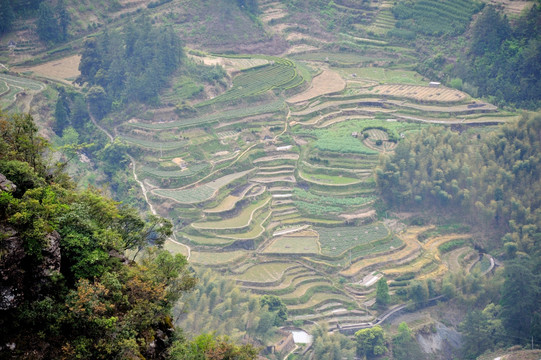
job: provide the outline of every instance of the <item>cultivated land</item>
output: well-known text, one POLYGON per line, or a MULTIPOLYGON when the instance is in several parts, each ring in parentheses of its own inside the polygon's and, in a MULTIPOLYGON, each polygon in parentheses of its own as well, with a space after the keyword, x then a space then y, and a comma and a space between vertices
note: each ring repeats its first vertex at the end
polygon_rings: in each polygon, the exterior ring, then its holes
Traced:
MULTIPOLYGON (((441 278, 445 272, 474 268, 486 270, 488 258, 477 265, 462 260, 476 257, 477 252, 467 243, 443 255, 438 248, 449 241, 469 238, 469 234, 434 235, 420 242, 419 235, 431 228, 390 226, 376 207, 374 169, 381 153, 391 153, 402 138, 427 126, 461 125, 503 122, 516 116, 455 89, 429 86, 430 80, 413 71, 414 50, 388 44, 384 35, 395 25, 388 1, 377 2, 364 12, 365 21, 353 24, 351 34, 341 33, 335 41, 352 45, 349 51, 336 51, 327 45, 333 39, 317 31, 309 35, 297 32, 294 15, 278 2, 260 1, 263 26, 269 37, 261 35, 262 29, 254 30, 254 39, 260 37, 269 46, 278 38, 272 51, 263 51, 246 39, 233 56, 220 47, 220 36, 205 39, 206 27, 187 22, 177 26, 182 34, 193 34, 212 55, 198 51, 192 58, 207 64, 224 66, 230 77, 227 89, 215 96, 190 99, 191 112, 179 115, 170 107, 148 109, 151 116, 131 115, 128 120, 102 126, 126 145, 135 162, 134 171, 148 195, 147 201, 157 213, 172 220, 177 241, 168 241, 165 246, 170 252, 186 254, 193 265, 211 267, 245 288, 261 294, 274 294, 281 297, 287 305, 291 320, 299 321, 308 328, 316 322, 327 322, 331 327, 357 324, 375 320, 379 314, 377 308, 364 305, 374 299, 374 284, 361 288, 362 279, 376 271, 392 281, 403 274, 413 274, 412 279, 441 278)), ((45 64, 16 68, 23 76, 0 74, 0 105, 7 110, 30 109, 32 97, 46 88, 41 77, 68 83, 77 75, 78 56, 71 55, 45 64)), ((156 9, 154 14, 170 11, 177 15, 184 11, 172 7, 173 2, 156 9)), ((501 2, 512 12, 521 7, 523 2, 501 2)), ((342 4, 336 11, 360 11, 342 4)), ((169 97, 174 106, 182 101, 169 97)))

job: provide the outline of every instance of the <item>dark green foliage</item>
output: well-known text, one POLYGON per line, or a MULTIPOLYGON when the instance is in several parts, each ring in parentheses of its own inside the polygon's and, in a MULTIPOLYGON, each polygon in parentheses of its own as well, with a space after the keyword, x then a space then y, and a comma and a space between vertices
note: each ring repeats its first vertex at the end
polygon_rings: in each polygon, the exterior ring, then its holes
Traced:
MULTIPOLYGON (((520 343, 527 343, 527 339, 534 335, 534 329, 539 325, 534 322, 539 321, 539 315, 541 311, 539 279, 535 277, 530 266, 522 260, 516 260, 506 264, 503 275, 505 279, 502 289, 500 302, 501 306, 501 314, 502 322, 508 334, 514 338, 520 343)), ((535 337, 539 337, 538 333, 535 337)))
MULTIPOLYGON (((397 3, 391 10, 397 20, 396 27, 400 29, 405 29, 427 35, 435 36, 448 35, 456 35, 464 32, 471 19, 473 14, 480 10, 481 4, 475 1, 465 0, 446 1, 430 0, 405 0, 397 3)), ((394 36, 403 34, 399 32, 394 34, 394 36)), ((409 36, 402 36, 408 39, 409 36)))
POLYGON ((159 92, 168 81, 169 77, 180 65, 183 61, 184 55, 181 42, 171 27, 153 27, 149 18, 143 17, 135 21, 128 23, 122 31, 111 33, 106 32, 97 38, 86 41, 79 67, 81 74, 77 81, 81 84, 87 82, 92 86, 88 95, 89 104, 92 112, 101 117, 109 111, 112 103, 129 103, 134 102, 157 103, 159 92))
POLYGON ((462 348, 464 358, 469 359, 475 359, 488 350, 492 350, 504 344, 505 340, 504 328, 500 319, 498 319, 501 308, 490 303, 483 311, 475 310, 468 312, 465 319, 459 326, 464 338, 464 344, 462 348))
POLYGON ((280 326, 283 322, 287 320, 287 308, 280 298, 274 295, 264 295, 261 299, 261 306, 268 306, 269 311, 275 313, 276 317, 274 321, 274 326, 280 326))
POLYGON ((58 98, 55 107, 55 124, 53 129, 58 136, 62 136, 62 133, 67 126, 69 126, 69 112, 70 110, 66 93, 63 88, 60 88, 58 98))
POLYGON ((12 29, 11 28, 12 24, 15 18, 15 14, 9 0, 0 0, 0 34, 7 32, 12 29))
POLYGON ((445 253, 453 250, 463 246, 469 242, 468 240, 464 239, 458 239, 456 240, 452 240, 441 245, 438 248, 441 253, 445 253))
POLYGON ((135 211, 103 197, 95 189, 80 193, 72 190, 73 186, 63 175, 45 164, 41 154, 48 144, 36 134, 37 130, 30 116, 0 114, 0 172, 18 187, 15 193, 0 191, 0 245, 3 257, 11 259, 9 272, 3 268, 2 287, 15 290, 18 300, 0 308, 0 339, 18 344, 15 349, 0 347, 0 357, 4 359, 37 358, 71 358, 100 359, 111 358, 162 358, 172 342, 171 306, 183 292, 193 288, 195 281, 187 267, 186 258, 153 248, 146 250, 140 261, 140 265, 128 262, 122 253, 125 249, 141 247, 149 243, 160 245, 171 232, 171 223, 153 216, 148 223, 139 218, 135 211))
MULTIPOLYGON (((440 129, 423 130, 415 136, 400 143, 393 157, 381 160, 383 165, 377 169, 377 181, 383 195, 391 206, 420 206, 431 211, 436 209, 463 215, 463 221, 469 223, 474 231, 491 231, 488 246, 498 250, 510 260, 504 267, 504 281, 500 291, 492 285, 498 283, 498 278, 484 281, 475 274, 444 279, 441 292, 448 298, 459 297, 470 306, 481 308, 499 298, 500 307, 491 312, 490 316, 484 312, 470 312, 462 327, 466 337, 465 358, 473 358, 487 350, 499 347, 501 340, 508 345, 525 343, 539 338, 541 312, 539 275, 541 271, 538 260, 541 249, 540 209, 541 199, 541 158, 538 151, 541 146, 541 117, 524 115, 520 121, 509 123, 480 137, 470 131, 460 134, 440 129)), ((435 294, 433 287, 415 281, 409 288, 409 297, 416 305, 424 302, 435 294)), ((440 251, 446 251, 463 245, 467 240, 456 240, 443 245, 440 251)))
POLYGON ((355 342, 347 337, 347 336, 337 332, 329 334, 328 330, 325 325, 315 327, 312 332, 313 340, 312 349, 313 347, 313 356, 315 359, 328 360, 351 360, 355 358, 356 348, 355 342))
POLYGON ((40 39, 48 43, 58 43, 66 40, 68 35, 68 27, 70 23, 70 17, 64 1, 60 0, 55 8, 47 2, 43 2, 39 5, 37 25, 37 32, 40 39))
POLYGON ((237 4, 241 9, 245 10, 250 13, 255 15, 259 12, 258 3, 257 5, 257 0, 236 0, 237 4))
POLYGON ((416 206, 445 209, 449 211, 459 211, 463 216, 464 221, 481 230, 495 229, 500 233, 500 238, 496 238, 493 245, 499 244, 499 240, 516 243, 520 251, 529 252, 539 247, 539 214, 538 210, 541 203, 541 188, 538 180, 541 175, 541 160, 538 150, 541 146, 541 116, 525 116, 518 122, 504 125, 501 129, 480 139, 472 136, 463 136, 446 130, 435 128, 424 130, 415 136, 400 143, 393 156, 389 158, 383 157, 381 164, 376 170, 376 180, 383 196, 391 206, 416 206))
POLYGON ((387 281, 383 276, 376 284, 376 304, 381 307, 386 307, 390 302, 389 287, 388 289, 387 281))
POLYGON ((99 119, 103 118, 109 111, 111 107, 111 101, 104 89, 104 88, 98 85, 99 86, 92 86, 87 93, 86 97, 90 112, 92 113, 92 115, 99 119))
POLYGON ((224 335, 262 339, 266 341, 272 337, 276 331, 274 324, 277 314, 269 311, 268 307, 263 305, 260 297, 242 290, 232 281, 223 278, 209 270, 202 269, 197 275, 199 280, 193 291, 183 296, 176 310, 178 309, 177 324, 184 329, 186 335, 195 336, 199 333, 212 332, 220 336, 224 335))
POLYGON ((375 358, 384 354, 387 352, 387 349, 384 337, 384 333, 383 329, 379 326, 375 326, 372 328, 364 329, 360 330, 355 333, 355 339, 357 346, 357 355, 366 357, 368 359, 375 358))
POLYGON ((393 358, 397 360, 408 360, 412 359, 421 360, 425 357, 422 352, 414 338, 411 330, 405 322, 401 322, 398 327, 398 333, 392 340, 392 348, 393 358))
POLYGON ((408 296, 412 303, 414 309, 420 308, 424 306, 426 301, 429 297, 429 290, 426 283, 421 281, 413 281, 408 290, 408 296))
POLYGON ((493 7, 488 6, 478 18, 473 27, 469 53, 458 61, 453 73, 466 82, 472 84, 477 88, 479 96, 493 96, 495 101, 502 103, 510 103, 525 107, 535 108, 539 106, 541 97, 541 5, 536 4, 526 13, 514 22, 513 27, 510 26, 508 19, 500 14, 493 7))
POLYGON ((38 176, 46 178, 46 166, 41 154, 48 147, 48 143, 43 138, 38 135, 38 129, 30 115, 25 115, 17 114, 10 116, 6 115, 0 111, 0 160, 6 161, 14 160, 27 163, 25 166, 31 167, 38 176))
POLYGON ((234 360, 248 360, 255 359, 258 354, 258 350, 250 345, 245 345, 239 346, 234 343, 226 336, 222 337, 218 337, 213 334, 201 334, 190 342, 182 341, 176 342, 172 347, 169 353, 171 360, 225 360, 229 359, 234 360))
POLYGON ((173 0, 159 0, 148 3, 147 7, 150 8, 148 9, 155 8, 164 4, 171 2, 173 0))

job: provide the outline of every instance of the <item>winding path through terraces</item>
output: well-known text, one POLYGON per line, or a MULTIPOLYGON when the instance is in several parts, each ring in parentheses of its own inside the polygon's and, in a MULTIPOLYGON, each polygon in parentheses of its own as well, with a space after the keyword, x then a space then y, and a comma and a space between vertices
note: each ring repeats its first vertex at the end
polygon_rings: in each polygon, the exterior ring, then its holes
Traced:
MULTIPOLYGON (((150 210, 153 215, 158 215, 154 207, 151 203, 148 198, 147 191, 143 183, 139 180, 135 170, 136 170, 136 164, 135 160, 131 155, 127 154, 131 161, 132 168, 132 172, 135 180, 139 185, 142 191, 145 201, 149 207, 150 210)), ((91 114, 89 109, 89 116, 93 124, 104 133, 106 134, 112 144, 114 142, 114 138, 107 130, 97 123, 95 119, 91 114)), ((169 237, 168 240, 178 245, 186 247, 188 251, 187 260, 189 260, 191 256, 191 247, 178 241, 172 237, 169 237)))

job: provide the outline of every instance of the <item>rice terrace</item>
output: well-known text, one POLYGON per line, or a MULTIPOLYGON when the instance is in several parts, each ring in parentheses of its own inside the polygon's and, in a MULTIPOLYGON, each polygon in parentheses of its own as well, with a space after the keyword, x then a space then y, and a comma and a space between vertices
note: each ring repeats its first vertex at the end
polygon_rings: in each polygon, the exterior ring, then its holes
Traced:
MULTIPOLYGON (((200 86, 189 73, 174 73, 151 104, 122 110, 122 101, 112 102, 112 114, 100 119, 90 118, 96 132, 102 133, 104 146, 119 149, 130 157, 123 164, 129 168, 132 195, 149 211, 171 220, 174 234, 165 241, 164 249, 185 255, 193 269, 211 269, 252 294, 277 296, 287 308, 286 326, 311 333, 322 326, 329 332, 350 334, 388 320, 381 318, 403 305, 384 309, 376 305, 376 282, 386 278, 390 294, 398 299, 415 281, 440 281, 448 274, 486 274, 494 268, 496 260, 476 246, 474 233, 467 228, 433 224, 419 220, 415 213, 386 211, 377 184, 376 169, 401 149, 399 143, 428 129, 450 128, 474 138, 482 139, 485 128, 518 119, 519 114, 514 108, 497 106, 486 97, 479 98, 465 85, 450 87, 420 74, 416 48, 401 43, 392 34, 418 31, 428 36, 440 30, 433 20, 416 21, 428 12, 440 18, 441 28, 449 34, 468 23, 479 10, 477 2, 414 1, 409 13, 414 22, 393 16, 393 1, 331 1, 324 13, 348 18, 350 25, 309 23, 317 30, 309 31, 301 20, 312 21, 287 1, 259 0, 259 25, 232 36, 240 43, 229 52, 220 47, 221 35, 207 35, 213 25, 199 12, 197 18, 206 25, 196 24, 173 5, 183 1, 123 1, 119 8, 135 12, 146 3, 153 22, 166 24, 187 39, 184 51, 195 70, 198 66, 215 67, 217 79, 200 86), (267 42, 259 46, 251 37, 267 42)), ((72 86, 75 93, 84 87, 73 82, 80 74, 81 55, 61 50, 39 63, 22 62, 0 75, 0 108, 12 112, 43 108, 51 86, 72 86)), ((485 1, 501 4, 514 15, 525 2, 485 1)), ((122 12, 107 21, 122 26, 122 12)), ((301 345, 294 354, 310 354, 309 346, 301 345)), ((70 43, 74 50, 82 44, 70 43)))

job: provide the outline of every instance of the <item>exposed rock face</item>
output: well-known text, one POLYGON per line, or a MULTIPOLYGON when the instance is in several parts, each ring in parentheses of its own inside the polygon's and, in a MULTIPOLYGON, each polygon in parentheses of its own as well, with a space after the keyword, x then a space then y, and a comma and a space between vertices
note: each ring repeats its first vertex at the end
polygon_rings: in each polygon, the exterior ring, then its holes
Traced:
MULTIPOLYGON (((15 308, 23 301, 36 298, 42 289, 49 281, 51 275, 55 272, 60 271, 61 258, 60 243, 60 236, 55 230, 45 236, 45 246, 42 251, 41 257, 37 265, 35 259, 31 259, 26 253, 24 245, 24 239, 10 226, 0 223, 0 310, 7 310, 15 308)), ((0 174, 0 192, 12 192, 16 190, 16 186, 2 174, 0 174)))
POLYGON ((428 333, 421 333, 417 334, 416 338, 423 352, 430 356, 431 359, 446 360, 454 359, 459 350, 462 345, 462 339, 460 333, 453 329, 447 327, 443 324, 438 322, 435 326, 434 332, 428 333))
POLYGON ((6 310, 15 308, 25 299, 29 300, 37 297, 41 290, 48 282, 51 275, 55 272, 60 271, 61 258, 60 247, 60 235, 55 231, 46 236, 47 246, 43 249, 41 262, 36 266, 28 257, 24 249, 24 241, 12 228, 0 226, 0 236, 5 236, 0 252, 0 310, 6 310))
POLYGON ((23 246, 23 241, 18 237, 13 229, 0 227, 0 236, 6 237, 2 242, 2 246, 0 258, 0 310, 7 310, 16 307, 23 299, 24 275, 24 271, 20 266, 26 256, 23 246))
POLYGON ((0 172, 0 191, 10 192, 14 192, 15 191, 17 187, 2 174, 0 172))

